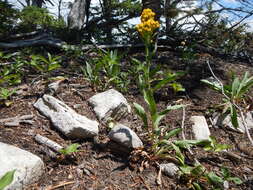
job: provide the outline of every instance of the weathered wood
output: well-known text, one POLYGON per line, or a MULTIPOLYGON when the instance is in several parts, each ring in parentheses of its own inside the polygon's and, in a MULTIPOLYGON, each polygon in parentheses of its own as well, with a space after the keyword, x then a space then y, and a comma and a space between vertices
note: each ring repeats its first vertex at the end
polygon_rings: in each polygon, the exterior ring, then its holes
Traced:
POLYGON ((32 120, 34 116, 32 115, 24 115, 22 116, 18 116, 10 118, 1 119, 0 122, 1 124, 2 122, 4 126, 15 127, 19 126, 21 123, 32 124, 33 124, 33 120, 32 120))
POLYGON ((63 147, 54 141, 51 140, 46 137, 45 137, 41 135, 37 134, 34 138, 36 142, 38 142, 40 144, 45 145, 45 146, 50 148, 51 149, 56 152, 60 152, 58 151, 64 148, 63 147))

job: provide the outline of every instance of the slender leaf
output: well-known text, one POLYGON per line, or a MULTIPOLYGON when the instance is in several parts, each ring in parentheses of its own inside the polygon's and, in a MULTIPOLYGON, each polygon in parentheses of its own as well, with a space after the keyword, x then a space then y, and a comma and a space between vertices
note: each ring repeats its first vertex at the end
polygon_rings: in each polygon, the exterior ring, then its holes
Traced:
POLYGON ((54 64, 50 64, 48 67, 48 71, 51 71, 56 69, 60 67, 61 65, 56 63, 54 64))
POLYGON ((180 152, 180 148, 176 145, 173 143, 171 143, 171 144, 173 148, 176 152, 176 154, 177 158, 182 166, 186 165, 185 164, 185 158, 181 151, 180 152))
POLYGON ((235 97, 237 95, 237 91, 240 85, 240 82, 238 77, 236 77, 232 84, 232 95, 231 93, 232 97, 235 97))
POLYGON ((166 134, 164 137, 164 139, 168 139, 180 133, 182 130, 181 128, 177 128, 175 129, 174 129, 170 131, 167 133, 166 134))
POLYGON ((144 128, 145 126, 147 129, 148 125, 148 122, 147 115, 143 107, 140 105, 136 103, 133 103, 135 110, 138 115, 142 120, 144 124, 144 128))
POLYGON ((167 84, 172 81, 175 81, 176 80, 178 76, 175 74, 169 74, 166 78, 160 81, 154 86, 153 90, 156 91, 158 90, 167 84))
POLYGON ((233 181, 235 184, 239 185, 243 183, 243 182, 240 178, 236 177, 230 177, 225 180, 229 181, 233 181))
POLYGON ((214 172, 209 172, 207 175, 208 180, 213 184, 223 184, 223 180, 224 181, 221 177, 217 176, 214 172))
POLYGON ((235 105, 234 107, 231 103, 230 105, 230 115, 232 124, 234 128, 238 128, 239 125, 238 122, 237 109, 236 111, 235 105))
POLYGON ((8 186, 8 185, 12 183, 14 176, 14 174, 16 170, 12 170, 12 171, 7 172, 5 175, 0 178, 0 190, 4 190, 4 188, 8 186))
POLYGON ((152 91, 149 89, 145 89, 147 90, 143 90, 144 95, 144 99, 147 104, 148 104, 151 116, 154 116, 157 112, 157 108, 154 98, 152 91))
POLYGON ((201 186, 197 183, 195 182, 193 182, 194 189, 197 190, 202 190, 201 186))

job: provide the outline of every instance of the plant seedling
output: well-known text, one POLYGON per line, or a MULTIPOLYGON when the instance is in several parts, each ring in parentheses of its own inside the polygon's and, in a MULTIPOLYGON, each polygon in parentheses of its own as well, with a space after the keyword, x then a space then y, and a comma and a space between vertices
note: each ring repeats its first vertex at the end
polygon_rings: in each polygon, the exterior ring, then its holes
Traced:
POLYGON ((60 153, 66 156, 67 155, 71 155, 73 153, 81 151, 77 149, 79 148, 78 147, 81 145, 77 143, 73 143, 75 144, 72 144, 68 146, 67 147, 60 150, 59 151, 60 153))
POLYGON ((10 98, 16 91, 15 89, 13 90, 9 90, 5 88, 0 88, 0 104, 4 104, 6 106, 10 106, 13 102, 9 100, 10 98))

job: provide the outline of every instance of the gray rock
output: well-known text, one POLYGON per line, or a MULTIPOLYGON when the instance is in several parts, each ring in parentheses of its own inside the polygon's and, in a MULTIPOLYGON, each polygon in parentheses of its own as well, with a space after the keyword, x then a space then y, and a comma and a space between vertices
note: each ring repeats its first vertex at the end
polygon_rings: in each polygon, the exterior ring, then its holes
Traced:
MULTIPOLYGON (((242 133, 245 133, 245 130, 242 119, 238 114, 238 124, 239 124, 238 128, 235 128, 232 124, 230 115, 227 115, 225 116, 219 113, 214 113, 213 116, 213 121, 214 125, 224 127, 228 127, 232 130, 242 133)), ((245 117, 245 121, 247 125, 248 129, 249 129, 253 128, 253 119, 252 114, 251 112, 247 112, 244 116, 245 117)))
POLYGON ((210 131, 208 125, 204 116, 192 116, 190 119, 191 122, 193 123, 192 128, 194 135, 196 140, 202 140, 209 139, 210 133, 210 131))
POLYGON ((58 90, 60 86, 60 83, 64 80, 58 80, 54 82, 53 82, 48 85, 48 94, 52 95, 56 93, 58 90))
POLYGON ((42 160, 37 156, 31 153, 21 149, 14 146, 3 143, 0 142, 0 178, 7 172, 9 171, 16 170, 14 174, 14 178, 12 182, 9 186, 7 186, 5 190, 19 190, 24 189, 24 187, 30 184, 34 183, 39 180, 44 171, 44 164, 42 160))
POLYGON ((37 101, 34 105, 34 107, 38 109, 42 114, 49 118, 53 125, 55 127, 66 136, 72 139, 80 139, 92 137, 98 135, 98 122, 88 119, 88 118, 77 113, 72 109, 64 103, 57 99, 49 95, 45 95, 37 101))
POLYGON ((104 92, 97 94, 93 96, 88 100, 89 104, 93 107, 94 111, 97 116, 99 120, 105 122, 111 119, 118 121, 123 117, 124 117, 129 113, 131 112, 131 108, 127 101, 123 95, 117 91, 113 89, 111 89, 104 92))
POLYGON ((118 123, 112 128, 112 129, 109 133, 109 138, 114 141, 128 148, 138 148, 143 147, 143 144, 139 137, 137 136, 135 132, 130 129, 130 128, 118 123))
POLYGON ((229 188, 229 183, 226 179, 223 183, 224 190, 228 190, 229 188))
POLYGON ((178 175, 179 169, 174 163, 168 163, 166 164, 160 164, 161 171, 166 175, 170 177, 176 177, 178 175))

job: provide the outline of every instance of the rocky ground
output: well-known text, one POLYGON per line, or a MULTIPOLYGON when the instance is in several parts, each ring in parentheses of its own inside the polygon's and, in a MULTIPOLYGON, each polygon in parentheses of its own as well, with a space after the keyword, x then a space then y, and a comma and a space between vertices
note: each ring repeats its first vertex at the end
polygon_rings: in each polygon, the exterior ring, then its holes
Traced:
MULTIPOLYGON (((88 82, 84 80, 82 75, 75 72, 71 74, 65 75, 67 79, 58 83, 54 89, 50 90, 51 81, 39 78, 30 78, 27 82, 20 85, 17 95, 13 97, 13 104, 8 107, 0 106, 0 142, 15 146, 39 157, 33 157, 34 161, 29 164, 38 166, 38 170, 30 172, 38 176, 38 180, 28 180, 28 170, 25 170, 27 179, 31 184, 27 185, 19 184, 20 189, 43 189, 47 190, 58 189, 95 189, 99 190, 152 189, 189 189, 186 183, 175 173, 171 175, 163 171, 160 185, 157 184, 158 166, 150 161, 143 170, 138 160, 134 163, 130 162, 130 148, 141 148, 145 151, 148 147, 146 136, 146 132, 142 127, 142 122, 133 111, 133 101, 144 106, 143 98, 136 90, 132 89, 125 93, 119 95, 121 99, 115 102, 116 97, 106 103, 114 95, 110 94, 107 98, 105 94, 97 99, 103 106, 97 110, 94 96, 100 93, 91 88, 88 82), (64 147, 74 143, 80 143, 79 151, 67 157, 57 154, 45 145, 37 142, 35 135, 46 137, 64 147), (117 119, 120 125, 111 132, 106 123, 106 117, 112 115, 117 119), (88 127, 79 127, 87 124, 84 123, 88 121, 88 127), (43 160, 44 166, 42 170, 41 164, 43 160), (126 136, 116 136, 122 133, 126 136), (123 106, 120 110, 118 105, 123 106), (106 97, 105 102, 101 100, 106 97)), ((204 61, 200 59, 189 64, 163 53, 157 61, 164 61, 172 70, 177 71, 187 70, 188 74, 181 78, 180 82, 187 90, 182 93, 174 93, 167 87, 156 95, 159 110, 171 104, 179 103, 188 105, 185 110, 185 116, 184 131, 186 139, 193 139, 197 137, 192 129, 194 122, 190 117, 195 116, 204 116, 211 135, 215 137, 219 143, 231 145, 230 149, 226 152, 207 152, 198 147, 192 149, 194 157, 198 159, 208 170, 218 172, 222 166, 227 167, 233 176, 239 177, 244 183, 240 185, 229 183, 228 189, 253 189, 253 150, 245 134, 237 132, 225 126, 216 126, 212 124, 213 119, 212 114, 215 110, 216 105, 222 102, 222 96, 200 83, 200 79, 207 78, 211 76, 207 66, 204 61)), ((235 61, 224 61, 216 58, 211 60, 211 64, 217 76, 227 83, 232 71, 241 76, 247 71, 253 73, 252 65, 235 61)), ((177 110, 169 113, 163 121, 162 125, 169 125, 171 130, 182 126, 183 110, 177 110)), ((7 155, 18 155, 18 149, 13 149, 14 153, 8 153, 0 149, 0 163, 4 165, 8 160, 7 155)), ((167 160, 156 160, 160 164, 166 164, 172 162, 167 160)), ((18 165, 22 159, 28 158, 20 156, 14 162, 18 165)), ((190 161, 194 159, 192 155, 187 152, 185 154, 190 161)), ((252 102, 248 101, 252 109, 252 102)), ((0 143, 0 147, 7 146, 0 143)), ((6 150, 13 150, 10 146, 6 150)), ((248 110, 251 115, 253 110, 248 110)), ((249 129, 252 136, 253 130, 249 129)), ((252 92, 248 95, 252 98, 252 92)), ((12 164, 11 169, 16 168, 12 164)), ((181 133, 178 138, 182 138, 181 133)), ((20 168, 17 172, 22 172, 20 168)))

